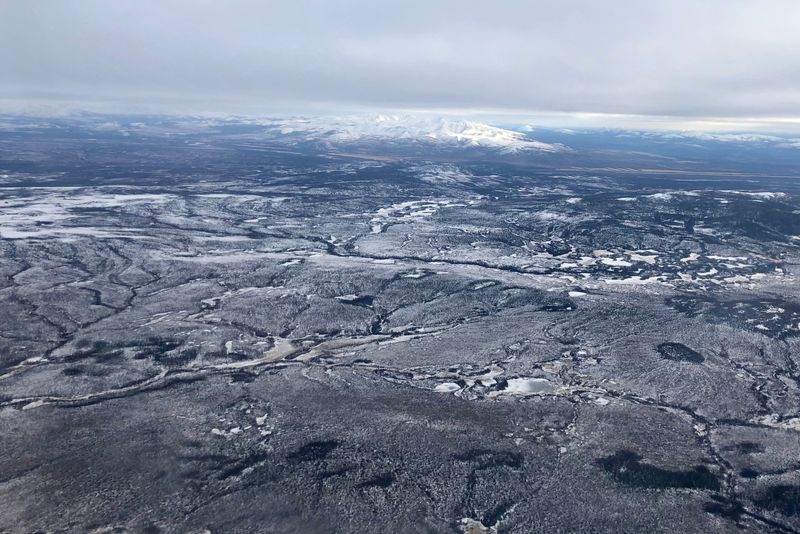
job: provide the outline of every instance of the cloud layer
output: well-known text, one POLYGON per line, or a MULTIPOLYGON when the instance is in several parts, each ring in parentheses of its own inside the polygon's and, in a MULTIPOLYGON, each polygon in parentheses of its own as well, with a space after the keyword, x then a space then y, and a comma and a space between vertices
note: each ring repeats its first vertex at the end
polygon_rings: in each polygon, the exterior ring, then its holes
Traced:
POLYGON ((48 101, 78 99, 118 103, 120 107, 154 103, 164 108, 259 112, 346 107, 405 108, 453 108, 718 117, 786 117, 800 114, 800 2, 793 0, 605 0, 474 1, 470 0, 298 0, 274 1, 236 0, 5 0, 0 3, 0 98, 48 101))

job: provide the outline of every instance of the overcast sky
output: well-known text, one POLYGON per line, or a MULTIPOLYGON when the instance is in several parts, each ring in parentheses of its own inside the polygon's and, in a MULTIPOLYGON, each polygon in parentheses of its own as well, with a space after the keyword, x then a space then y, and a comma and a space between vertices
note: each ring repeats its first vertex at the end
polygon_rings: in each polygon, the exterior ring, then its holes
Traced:
POLYGON ((240 113, 313 113, 360 109, 413 109, 485 114, 590 117, 600 122, 631 114, 672 118, 682 121, 713 117, 726 121, 780 122, 792 125, 800 113, 800 0, 396 0, 0 0, 0 103, 7 108, 17 105, 62 105, 119 111, 210 111, 240 113))

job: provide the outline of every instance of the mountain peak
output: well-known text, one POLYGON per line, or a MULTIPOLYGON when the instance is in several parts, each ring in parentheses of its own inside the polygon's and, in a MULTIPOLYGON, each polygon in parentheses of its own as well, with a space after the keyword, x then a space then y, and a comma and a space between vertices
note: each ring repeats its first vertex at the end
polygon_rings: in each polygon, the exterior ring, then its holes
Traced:
POLYGON ((523 133, 493 126, 475 121, 441 117, 376 114, 378 115, 319 118, 296 118, 278 121, 276 125, 285 134, 301 134, 307 141, 322 141, 338 144, 367 141, 400 141, 484 148, 508 152, 530 151, 543 152, 555 152, 565 150, 565 146, 545 143, 530 139, 523 133))

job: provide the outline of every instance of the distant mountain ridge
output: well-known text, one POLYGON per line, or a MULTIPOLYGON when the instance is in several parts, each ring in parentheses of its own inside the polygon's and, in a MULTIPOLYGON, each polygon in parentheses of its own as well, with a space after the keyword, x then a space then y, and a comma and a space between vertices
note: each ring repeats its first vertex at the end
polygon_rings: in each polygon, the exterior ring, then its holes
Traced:
POLYGON ((273 120, 266 124, 276 127, 282 135, 297 136, 306 141, 321 141, 333 144, 345 144, 357 142, 382 141, 391 141, 452 147, 473 147, 495 150, 506 153, 528 151, 553 153, 568 150, 564 145, 547 143, 527 138, 526 134, 473 121, 438 117, 421 117, 406 115, 373 115, 329 118, 298 118, 273 120))

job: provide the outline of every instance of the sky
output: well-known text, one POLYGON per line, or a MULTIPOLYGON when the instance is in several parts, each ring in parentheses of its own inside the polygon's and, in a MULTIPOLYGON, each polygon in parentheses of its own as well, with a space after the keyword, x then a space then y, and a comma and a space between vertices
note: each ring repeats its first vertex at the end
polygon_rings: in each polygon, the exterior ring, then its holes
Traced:
POLYGON ((364 111, 414 111, 523 120, 564 126, 597 125, 800 131, 800 0, 789 0, 260 0, 0 0, 0 110, 50 110, 79 109, 120 112, 271 114, 311 114, 364 111))

